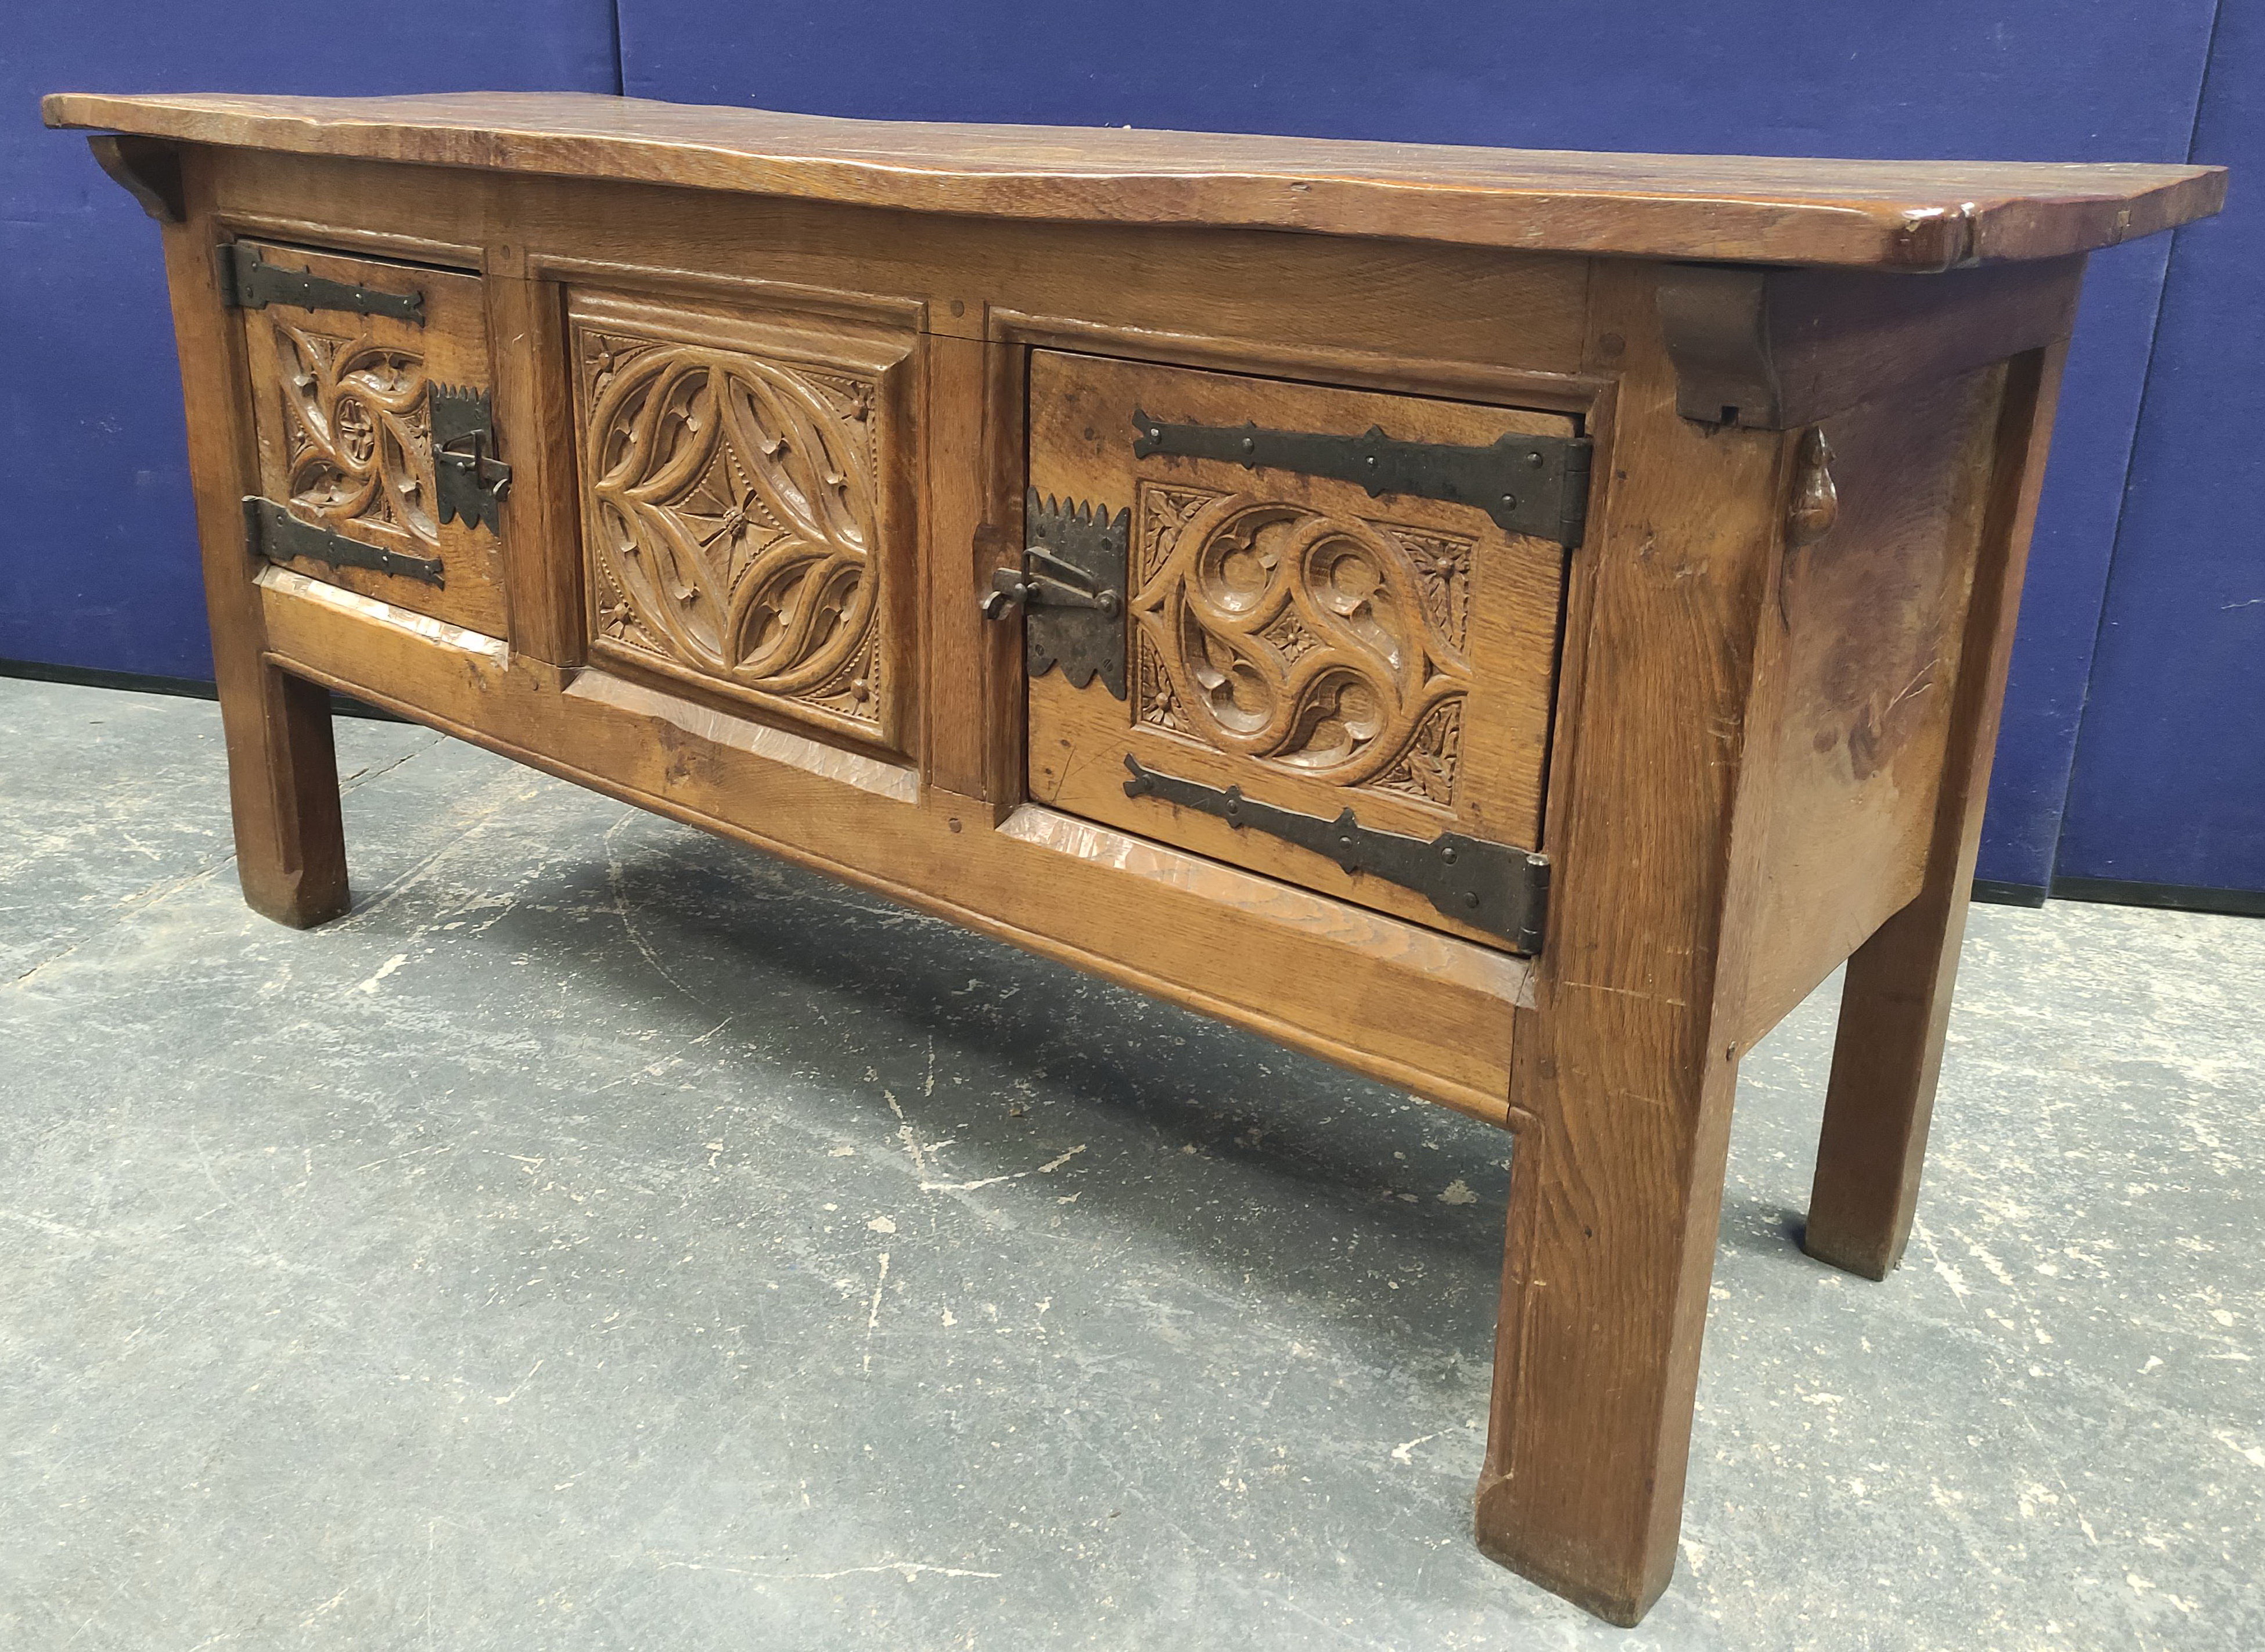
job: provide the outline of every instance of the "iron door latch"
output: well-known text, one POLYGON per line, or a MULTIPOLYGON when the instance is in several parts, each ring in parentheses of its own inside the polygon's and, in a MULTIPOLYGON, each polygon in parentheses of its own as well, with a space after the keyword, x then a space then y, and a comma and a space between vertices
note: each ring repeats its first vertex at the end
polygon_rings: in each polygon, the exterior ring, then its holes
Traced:
POLYGON ((1249 424, 1239 427, 1167 423, 1136 409, 1135 458, 1163 454, 1224 461, 1251 469, 1281 469, 1355 483, 1373 497, 1395 493, 1464 505, 1485 512, 1507 533, 1553 541, 1572 549, 1580 544, 1585 526, 1592 444, 1590 438, 1511 433, 1484 446, 1417 442, 1391 438, 1374 424, 1359 436, 1273 430, 1249 424))
POLYGON ((427 406, 435 473, 437 517, 442 524, 455 517, 467 526, 484 525, 492 533, 500 534, 500 506, 511 488, 511 465, 493 457, 494 432, 490 395, 482 389, 433 384, 428 389, 427 406))
POLYGON ((1366 873, 1421 894, 1441 912, 1508 942, 1518 953, 1536 953, 1542 944, 1550 862, 1546 856, 1450 831, 1429 841, 1362 826, 1350 806, 1333 819, 1277 807, 1246 797, 1239 787, 1218 788, 1149 770, 1127 753, 1125 791, 1129 797, 1152 797, 1221 819, 1237 829, 1255 828, 1327 857, 1349 875, 1366 873))
POLYGON ((244 242, 229 242, 215 249, 218 282, 223 303, 233 308, 260 309, 273 303, 317 310, 339 310, 397 317, 423 327, 426 322, 422 292, 398 293, 331 280, 304 270, 294 270, 266 262, 260 249, 244 242))
POLYGON ((1036 678, 1059 665, 1072 685, 1083 689, 1098 675, 1114 698, 1127 698, 1125 622, 1129 510, 1119 509, 1112 518, 1106 507, 1045 498, 1032 489, 1025 496, 1027 543, 1018 568, 999 570, 980 605, 985 618, 1000 621, 1018 611, 1023 615, 1027 673, 1036 678))

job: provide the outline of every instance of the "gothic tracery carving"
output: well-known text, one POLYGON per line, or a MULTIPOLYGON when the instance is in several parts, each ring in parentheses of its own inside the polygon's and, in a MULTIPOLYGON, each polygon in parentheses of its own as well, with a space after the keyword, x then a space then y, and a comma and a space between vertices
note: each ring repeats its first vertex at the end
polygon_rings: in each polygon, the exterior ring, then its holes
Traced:
POLYGON ((289 504, 328 526, 433 549, 440 543, 433 506, 433 481, 424 361, 415 352, 276 321, 274 327, 279 361, 286 483, 289 504))
POLYGON ((1143 483, 1138 494, 1138 588, 1132 599, 1141 722, 1332 783, 1382 789, 1443 809, 1452 806, 1459 760, 1462 704, 1471 684, 1466 638, 1473 542, 1450 535, 1314 510, 1246 493, 1143 483))
POLYGON ((578 336, 597 634, 604 641, 878 728, 883 653, 878 616, 876 382, 868 375, 779 362, 705 345, 651 340, 583 328, 578 336))

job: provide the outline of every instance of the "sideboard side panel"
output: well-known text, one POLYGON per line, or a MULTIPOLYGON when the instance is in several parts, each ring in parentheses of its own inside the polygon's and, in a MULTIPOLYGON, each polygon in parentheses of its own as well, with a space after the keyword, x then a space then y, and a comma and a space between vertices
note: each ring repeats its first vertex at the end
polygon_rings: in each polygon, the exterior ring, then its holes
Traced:
MULTIPOLYGON (((1923 889, 1971 637, 1970 594, 1988 557, 1996 491, 2006 459, 1999 427, 2014 369, 2003 354, 1992 364, 1924 380, 1869 356, 1876 388, 1864 396, 1844 385, 1835 411, 1808 427, 1785 501, 1786 553, 1775 615, 1784 654, 1784 700, 1775 728, 1760 731, 1772 767, 1766 843, 1758 863, 1756 933, 1739 1033, 1747 1044, 1760 1037, 1923 889)), ((1932 316, 1954 340, 1979 337, 1977 315, 1995 320, 1997 338, 2026 353, 2066 338, 2083 271, 2080 258, 2036 267, 2018 288, 1959 287, 1957 276, 1913 281, 1948 288, 1937 305, 1907 304, 1911 316, 1932 316), (2026 309, 2007 310, 2017 290, 2026 309)), ((1846 295, 1853 313, 1824 317, 1824 330, 1861 336, 1870 304, 1859 287, 1846 295)))
POLYGON ((1741 1035, 1749 1044, 1762 1036, 1921 887, 1963 651, 1963 625, 1988 497, 2005 373, 2002 365, 1864 402, 1817 426, 1791 479, 1786 557, 1774 613, 1784 668, 1784 696, 1774 728, 1755 731, 1759 757, 1773 767, 1741 1035))

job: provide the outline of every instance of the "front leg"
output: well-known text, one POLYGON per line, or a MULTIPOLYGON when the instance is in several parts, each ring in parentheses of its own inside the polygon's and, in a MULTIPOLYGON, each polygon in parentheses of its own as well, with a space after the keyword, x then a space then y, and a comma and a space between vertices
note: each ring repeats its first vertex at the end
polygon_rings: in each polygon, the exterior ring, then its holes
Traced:
POLYGON ((1560 989, 1551 1027, 1528 1024, 1535 1049, 1515 1059, 1514 1117, 1531 1119, 1517 1140, 1488 1450, 1477 1499, 1477 1542, 1488 1554, 1613 1623, 1634 1626, 1669 1583, 1677 1548, 1700 1351, 1718 1226, 1736 1056, 1674 1006, 1577 986, 1560 989))
POLYGON ((346 913, 351 906, 328 691, 257 659, 228 658, 242 651, 242 643, 221 631, 221 602, 214 602, 215 653, 222 661, 219 673, 238 873, 247 903, 264 916, 295 928, 310 928, 346 913))
POLYGON ((310 927, 347 912, 350 901, 327 691, 282 671, 267 659, 262 597, 247 539, 243 499, 259 486, 240 326, 218 291, 213 252, 215 232, 203 206, 204 181, 193 164, 184 174, 186 215, 166 220, 163 232, 186 411, 203 574, 229 766, 232 818, 241 882, 248 903, 263 915, 296 928, 310 927))
POLYGON ((1620 375, 1614 416, 1601 421, 1590 535, 1575 559, 1549 809, 1550 909, 1533 1008, 1518 1011, 1511 1060, 1512 1192, 1487 1456, 1477 1497, 1477 1541, 1489 1554, 1614 1623, 1634 1625, 1667 1584, 1673 1565, 1741 1035, 1745 922, 1761 833, 1733 832, 1752 776, 1747 731, 1772 726, 1764 638, 1796 434, 1703 425, 1683 418, 1662 331, 1658 271, 1605 262, 1591 275, 1591 366, 1620 375))

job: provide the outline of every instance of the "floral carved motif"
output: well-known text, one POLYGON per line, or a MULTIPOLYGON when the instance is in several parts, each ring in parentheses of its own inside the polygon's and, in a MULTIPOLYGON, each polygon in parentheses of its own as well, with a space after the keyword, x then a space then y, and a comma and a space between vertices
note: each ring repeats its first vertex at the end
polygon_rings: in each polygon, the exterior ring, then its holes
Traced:
POLYGON ((1380 788, 1446 809, 1453 805, 1462 710, 1472 676, 1466 654, 1472 541, 1239 493, 1144 483, 1139 491, 1135 621, 1140 721, 1334 784, 1380 788))
POLYGON ((337 528, 365 530, 364 535, 436 548, 440 538, 433 508, 433 479, 424 362, 411 351, 277 323, 274 338, 281 368, 282 431, 288 500, 301 512, 337 528))
POLYGON ((586 327, 578 336, 596 627, 600 638, 748 688, 876 727, 880 722, 875 382, 854 374, 778 362, 712 346, 612 336, 586 327))

